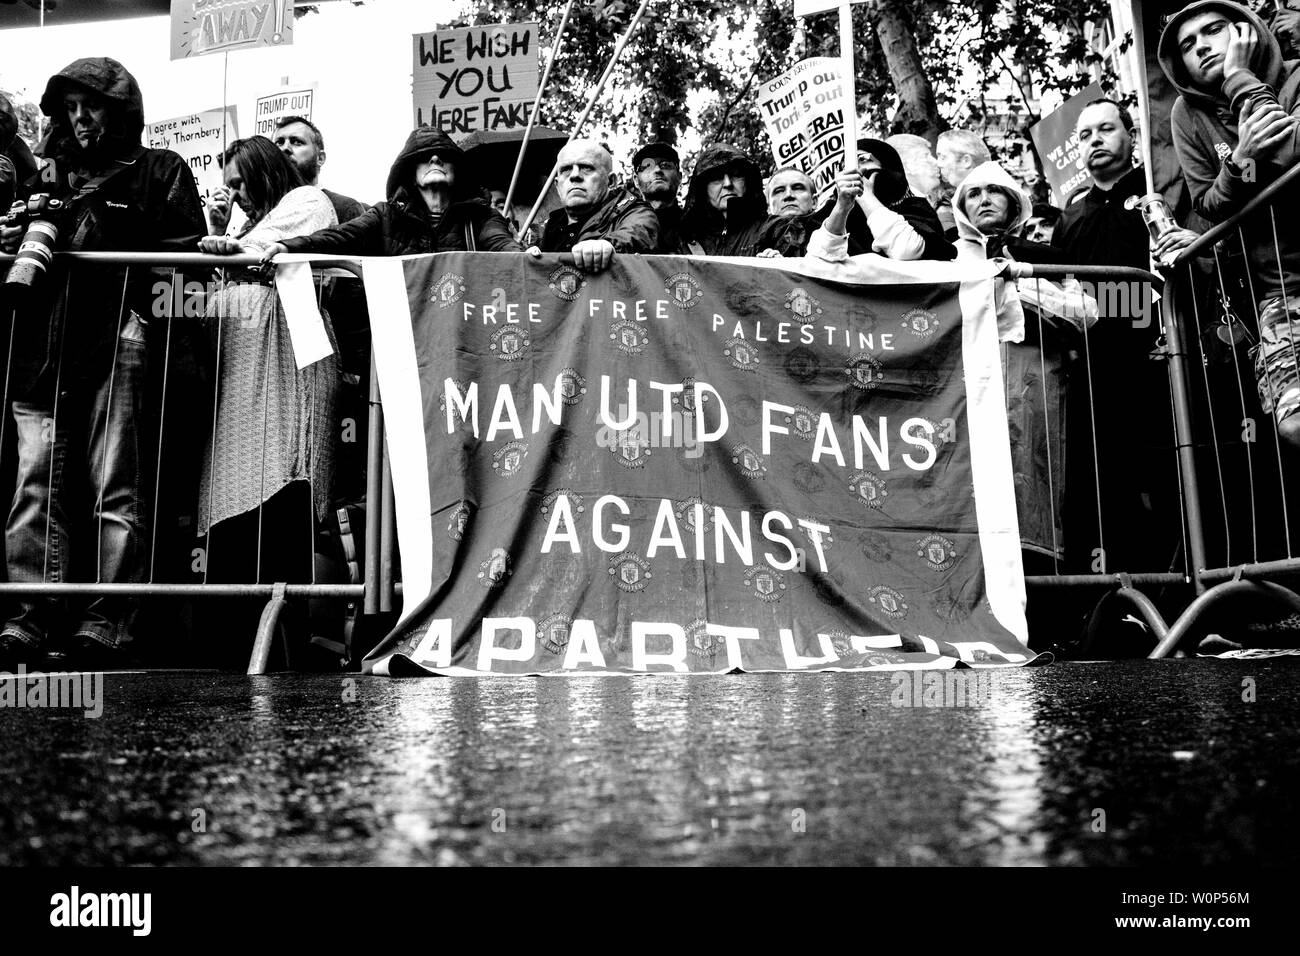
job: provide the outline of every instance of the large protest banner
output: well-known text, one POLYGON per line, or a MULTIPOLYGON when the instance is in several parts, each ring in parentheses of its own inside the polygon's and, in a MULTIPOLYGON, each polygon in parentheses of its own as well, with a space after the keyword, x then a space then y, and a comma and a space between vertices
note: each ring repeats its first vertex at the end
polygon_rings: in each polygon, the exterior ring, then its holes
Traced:
POLYGON ((1078 118, 1088 103, 1105 96, 1100 84, 1094 82, 1070 98, 1060 107, 1031 126, 1029 132, 1043 165, 1045 176, 1051 188, 1054 204, 1062 208, 1068 196, 1080 188, 1091 185, 1092 177, 1086 166, 1075 132, 1078 118))
POLYGON ((365 278, 397 505, 405 605, 400 625, 365 660, 373 673, 494 674, 895 668, 1026 663, 1024 594, 989 263, 908 263, 882 259, 873 285, 851 286, 829 280, 833 266, 813 260, 730 260, 619 256, 608 272, 592 277, 550 258, 458 253, 365 262, 365 278))
POLYGON ((216 53, 267 46, 291 45, 293 37, 294 9, 293 0, 171 0, 170 59, 175 60, 216 53))
POLYGON ((845 118, 850 108, 848 90, 841 80, 842 74, 840 62, 834 58, 819 57, 801 60, 783 74, 762 84, 757 95, 758 110, 768 132, 777 168, 792 166, 802 170, 812 178, 818 193, 818 201, 823 202, 832 197, 834 190, 834 177, 843 167, 845 118))
POLYGON ((474 131, 519 128, 526 126, 538 85, 538 24, 530 22, 443 30, 413 35, 412 83, 414 124, 433 126, 457 138, 474 131))
POLYGON ((277 121, 286 116, 301 116, 310 121, 315 103, 316 84, 307 87, 291 89, 283 89, 259 98, 255 101, 254 116, 254 135, 273 137, 277 121))
POLYGON ((238 137, 237 111, 235 105, 224 108, 216 108, 185 116, 148 123, 146 127, 147 143, 149 147, 173 150, 186 160, 196 179, 201 199, 205 208, 213 191, 223 185, 223 169, 219 161, 224 146, 238 137))

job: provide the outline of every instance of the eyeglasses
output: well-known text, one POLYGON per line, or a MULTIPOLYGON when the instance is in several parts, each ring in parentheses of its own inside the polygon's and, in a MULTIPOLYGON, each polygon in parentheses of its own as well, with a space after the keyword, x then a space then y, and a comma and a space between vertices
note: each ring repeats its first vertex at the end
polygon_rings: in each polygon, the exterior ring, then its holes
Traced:
POLYGON ((678 162, 670 160, 655 160, 652 159, 643 161, 635 170, 639 173, 647 172, 656 168, 665 172, 671 172, 676 171, 679 167, 678 162))

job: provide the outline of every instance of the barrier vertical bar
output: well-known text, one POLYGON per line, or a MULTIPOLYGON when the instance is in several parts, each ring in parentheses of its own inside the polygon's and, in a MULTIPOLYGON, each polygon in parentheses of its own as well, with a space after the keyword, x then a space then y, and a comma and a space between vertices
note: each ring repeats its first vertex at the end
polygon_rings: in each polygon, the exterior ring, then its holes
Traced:
POLYGON ((382 495, 380 555, 379 598, 379 607, 382 612, 393 611, 394 587, 393 580, 396 532, 395 497, 390 460, 385 443, 382 465, 382 495))
POLYGON ((364 584, 363 614, 371 616, 380 612, 379 595, 379 576, 381 515, 384 505, 382 496, 383 442, 383 419, 377 372, 372 346, 369 383, 369 414, 366 487, 367 517, 365 529, 364 584))
POLYGON ((1170 348, 1168 357, 1170 379, 1173 391, 1175 439, 1185 485, 1184 489, 1188 539, 1193 586, 1198 596, 1206 590, 1199 573, 1208 568, 1192 431, 1186 358, 1187 352, 1184 326, 1178 313, 1175 278, 1171 275, 1165 282, 1165 300, 1168 305, 1164 315, 1170 348))

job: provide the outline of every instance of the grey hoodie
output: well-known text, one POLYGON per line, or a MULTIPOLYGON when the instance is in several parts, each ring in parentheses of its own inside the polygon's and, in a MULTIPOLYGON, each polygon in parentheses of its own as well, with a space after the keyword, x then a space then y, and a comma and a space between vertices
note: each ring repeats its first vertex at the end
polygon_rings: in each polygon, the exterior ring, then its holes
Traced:
MULTIPOLYGON (((1252 181, 1231 173, 1223 164, 1238 144, 1238 118, 1248 101, 1275 100, 1287 113, 1300 118, 1300 61, 1284 61, 1278 43, 1264 21, 1244 6, 1224 0, 1201 0, 1182 9, 1170 19, 1159 40, 1158 55, 1163 71, 1180 94, 1172 109, 1171 124, 1176 152, 1197 213, 1216 224, 1230 218, 1264 187, 1300 159, 1300 126, 1267 158, 1257 162, 1252 181), (1250 22, 1260 38, 1250 69, 1234 74, 1219 91, 1193 87, 1177 47, 1178 30, 1192 16, 1217 10, 1234 22, 1250 22)), ((1277 232, 1280 248, 1273 250, 1273 218, 1263 209, 1242 224, 1253 269, 1255 293, 1259 300, 1280 294, 1284 282, 1289 292, 1300 291, 1300 244, 1288 222, 1279 222, 1277 232), (1285 272, 1278 272, 1279 253, 1285 272)), ((1290 186, 1276 202, 1279 209, 1293 209, 1300 190, 1290 186)))

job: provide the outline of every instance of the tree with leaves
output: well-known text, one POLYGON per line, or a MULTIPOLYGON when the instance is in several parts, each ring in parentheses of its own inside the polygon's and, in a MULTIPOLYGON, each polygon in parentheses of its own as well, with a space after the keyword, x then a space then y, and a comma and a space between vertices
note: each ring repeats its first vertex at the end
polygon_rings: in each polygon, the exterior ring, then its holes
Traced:
MULTIPOLYGON (((989 120, 983 94, 996 85, 1009 83, 1020 92, 1010 109, 1021 130, 1039 118, 1033 105, 1047 92, 1071 93, 1092 81, 1091 65, 1100 58, 1088 51, 1085 24, 1108 18, 1108 0, 871 0, 853 7, 856 94, 861 126, 886 134, 913 132, 931 140, 954 124, 978 129, 989 120)), ((798 21, 791 0, 656 0, 628 44, 608 90, 593 113, 590 133, 680 143, 689 129, 694 148, 718 141, 746 145, 767 173, 771 168, 771 147, 756 110, 757 86, 806 57, 839 55, 838 18, 834 11, 798 21)), ((581 0, 574 4, 550 87, 540 109, 539 122, 565 130, 579 113, 638 5, 634 0, 581 0)), ((565 0, 469 0, 468 15, 448 26, 538 20, 545 43, 560 20, 565 0)))

